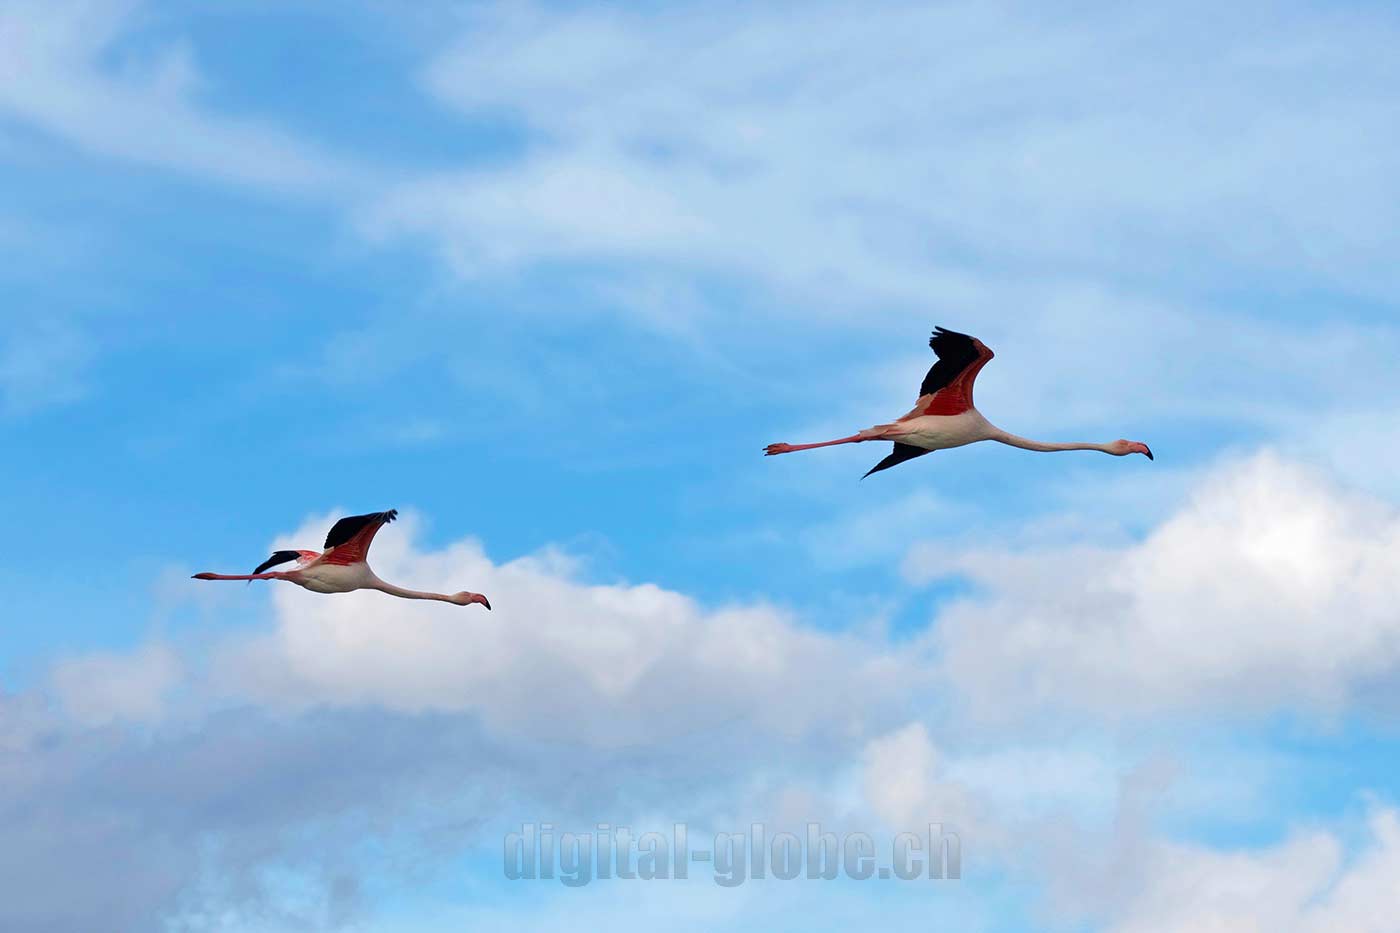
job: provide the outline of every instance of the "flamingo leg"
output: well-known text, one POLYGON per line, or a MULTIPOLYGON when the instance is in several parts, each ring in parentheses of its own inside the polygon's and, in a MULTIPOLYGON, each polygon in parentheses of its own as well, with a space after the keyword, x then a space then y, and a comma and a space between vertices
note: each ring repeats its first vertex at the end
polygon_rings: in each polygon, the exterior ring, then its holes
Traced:
POLYGON ((832 446, 874 439, 865 433, 860 433, 846 437, 824 442, 795 445, 783 443, 770 444, 765 449, 765 456, 771 456, 786 453, 832 446))

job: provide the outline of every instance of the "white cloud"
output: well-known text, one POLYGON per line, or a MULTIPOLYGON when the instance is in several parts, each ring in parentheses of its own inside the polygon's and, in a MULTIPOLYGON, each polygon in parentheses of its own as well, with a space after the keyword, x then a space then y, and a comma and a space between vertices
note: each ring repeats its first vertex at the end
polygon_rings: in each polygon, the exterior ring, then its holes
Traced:
MULTIPOLYGON (((925 682, 917 659, 853 637, 809 631, 780 610, 761 605, 703 608, 690 597, 649 584, 592 585, 578 580, 570 561, 551 551, 496 566, 472 540, 425 553, 411 546, 417 522, 410 516, 377 536, 372 563, 382 577, 421 589, 484 591, 496 610, 467 612, 367 593, 325 599, 284 584, 275 590, 276 623, 272 632, 231 645, 219 662, 223 681, 273 702, 381 705, 396 710, 473 711, 489 724, 516 734, 608 745, 657 740, 737 722, 737 729, 793 739, 816 735, 847 742, 884 716, 901 691, 925 682)), ((278 546, 315 541, 332 518, 312 520, 278 546)))
POLYGON ((977 264, 992 258, 1033 276, 1066 280, 1088 267, 1136 277, 1171 278, 1181 260, 1206 252, 1235 270, 1267 270, 1350 289, 1395 287, 1386 262, 1398 244, 1383 207, 1398 194, 1389 98, 1398 81, 1388 53, 1396 28, 1388 18, 1309 20, 1216 12, 1205 30, 1189 12, 1100 9, 1052 21, 1029 7, 871 5, 856 18, 841 4, 560 11, 501 4, 473 17, 458 44, 426 69, 426 86, 468 116, 507 113, 531 133, 524 158, 502 166, 409 183, 384 203, 370 225, 386 232, 425 232, 466 270, 525 259, 584 258, 644 259, 739 272, 835 306, 847 300, 970 303, 990 293, 977 264))
POLYGON ((527 786, 531 767, 516 760, 522 776, 496 762, 504 756, 469 720, 385 716, 363 711, 279 717, 248 709, 226 710, 185 723, 85 726, 53 710, 41 697, 0 694, 0 807, 7 815, 0 856, 6 895, 0 899, 0 928, 60 933, 106 929, 299 929, 340 927, 353 910, 364 872, 361 847, 367 840, 416 853, 430 847, 429 830, 438 833, 437 844, 463 845, 492 806, 493 788, 527 786))
MULTIPOLYGON (((996 757, 950 756, 935 746, 925 725, 915 722, 869 742, 864 753, 863 786, 873 812, 889 826, 902 828, 932 821, 956 825, 975 875, 997 863, 1017 874, 1030 873, 1048 888, 1039 919, 1055 928, 1093 921, 1093 928, 1122 933, 1273 931, 1312 933, 1335 930, 1394 931, 1400 893, 1393 881, 1400 872, 1400 810, 1372 800, 1364 831, 1341 823, 1333 827, 1289 825, 1281 843, 1252 848, 1171 841, 1157 827, 1186 783, 1213 782, 1220 758, 1202 774, 1184 774, 1163 760, 1126 767, 1101 754, 1070 765, 1077 774, 1067 782, 1053 772, 1067 761, 1064 747, 1019 748, 1007 744, 996 757), (1064 810, 1040 815, 1024 805, 1044 795, 1047 785, 1064 810)), ((1254 779, 1242 773, 1235 780, 1247 784, 1254 779)))
MULTIPOLYGON (((0 927, 135 928, 192 902, 195 916, 260 927, 285 918, 267 875, 311 875, 311 925, 338 923, 355 899, 357 843, 451 826, 451 848, 523 798, 573 815, 737 811, 771 805, 792 780, 791 812, 839 804, 843 782, 859 783, 862 807, 896 828, 931 819, 967 824, 973 843, 1011 839, 1026 821, 1071 799, 1076 813, 1112 813, 1125 786, 1159 780, 1163 770, 1059 745, 959 748, 934 724, 951 690, 1023 741, 1049 711, 1072 709, 1092 728, 1106 720, 1350 709, 1394 684, 1400 648, 1392 565, 1400 533, 1396 511, 1270 456, 1204 473, 1197 496, 1138 543, 1077 549, 923 548, 908 560, 912 574, 963 573, 981 592, 940 614, 930 639, 910 644, 813 630, 772 604, 713 606, 653 584, 593 583, 567 557, 548 551, 499 565, 473 540, 425 549, 407 519, 375 543, 376 568, 407 585, 490 592, 496 613, 358 594, 330 599, 275 585, 268 627, 228 637, 205 659, 166 645, 60 660, 39 699, 0 696, 0 810, 13 816, 0 847, 0 927), (169 698, 181 688, 196 695, 189 713, 173 718, 169 698), (927 719, 894 730, 915 705, 927 719)), ((978 396, 994 419, 1025 433, 1137 419, 1242 419, 1280 432, 1316 430, 1308 411, 1358 404, 1388 381, 1394 331, 1230 323, 1179 298, 1141 299, 1144 281, 1170 296, 1254 273, 1342 292, 1394 292, 1396 163, 1392 24, 1358 19, 1241 28, 1248 19, 1119 19, 1050 24, 1033 12, 971 6, 850 8, 805 5, 799 9, 552 13, 497 6, 425 75, 432 92, 467 115, 504 110, 529 130, 524 156, 498 167, 448 172, 396 187, 361 216, 371 236, 425 235, 467 274, 562 258, 645 263, 651 313, 671 313, 669 272, 734 275, 810 299, 817 313, 880 327, 873 305, 926 309, 929 294, 974 321, 1002 355, 978 396)), ((200 106, 205 78, 189 45, 125 45, 137 5, 0 1, 0 112, 98 155, 276 191, 364 193, 364 171, 273 126, 200 106)), ((1395 912, 1396 813, 1381 806, 1354 856, 1335 832, 1314 830, 1262 851, 1216 850, 1132 834, 1118 850, 1129 885, 1081 889, 1079 900, 1127 933, 1273 922, 1269 929, 1350 929, 1395 912)), ((78 398, 91 349, 80 335, 38 324, 0 355, 0 407, 15 413, 78 398)), ((944 499, 919 496, 815 528, 813 548, 836 566, 886 552, 881 530, 946 514, 944 499)), ((928 361, 921 349, 887 371, 902 402, 928 361)), ((284 542, 315 544, 323 517, 284 542)), ((425 419, 404 440, 430 441, 438 425, 425 419)), ((1162 497, 1162 487, 1134 481, 1129 495, 1162 497)), ((254 604, 259 590, 221 592, 254 604)))
MULTIPOLYGON (((374 566, 383 576, 422 588, 485 590, 495 611, 404 601, 372 592, 325 598, 273 583, 271 629, 233 634, 207 648, 153 644, 128 653, 61 659, 40 694, 0 699, 0 810, 22 814, 0 843, 0 869, 24 892, 0 900, 0 926, 30 929, 154 928, 163 919, 200 930, 222 916, 231 924, 339 925, 353 914, 362 876, 412 870, 391 864, 397 851, 411 867, 425 850, 458 852, 487 844, 509 819, 690 819, 778 805, 783 787, 820 761, 824 771, 842 770, 867 736, 887 728, 924 674, 914 654, 850 636, 809 631, 779 610, 760 605, 706 608, 688 596, 653 585, 585 584, 576 561, 552 550, 497 566, 471 540, 425 551, 414 546, 416 521, 408 514, 374 542, 374 566)), ((306 544, 323 534, 329 515, 278 541, 306 544)), ((259 590, 229 586, 242 600, 261 603, 259 590)))
MULTIPOLYGON (((1064 916, 1100 916, 1136 931, 1178 887, 1204 884, 1203 910, 1241 912, 1303 858, 1292 847, 1237 854, 1165 841, 1154 829, 1161 814, 1209 812, 1202 800, 1238 802, 1268 789, 1249 768, 1202 777, 1190 762, 1153 759, 1150 740, 1132 749, 1043 736, 1021 693, 999 686, 1010 729, 989 731, 944 719, 943 693, 967 680, 941 678, 924 645, 808 630, 779 610, 761 605, 712 608, 656 585, 589 584, 576 560, 552 551, 497 565, 472 540, 424 550, 410 514, 376 539, 373 562, 381 575, 416 587, 488 591, 496 611, 401 601, 373 592, 325 598, 273 583, 270 627, 228 636, 207 654, 154 644, 127 656, 89 656, 59 662, 48 681, 62 717, 37 698, 0 697, 0 807, 25 815, 0 846, 0 867, 23 884, 23 896, 0 902, 0 922, 30 928, 35 917, 52 917, 50 929, 89 929, 98 916, 137 926, 177 912, 334 925, 352 916, 366 871, 383 884, 386 864, 365 851, 470 850, 509 819, 647 820, 734 829, 755 818, 795 824, 813 818, 847 829, 903 831, 937 821, 954 827, 964 842, 964 871, 1036 870, 1064 916), (1199 864, 1238 871, 1238 880, 1214 888, 1199 879, 1199 864), (55 887, 42 881, 61 864, 86 882, 55 887), (302 888, 290 907, 282 887, 290 876, 302 888), (97 871, 125 851, 123 874, 97 871), (179 716, 167 699, 180 690, 179 716)), ((1153 553, 1180 538, 1199 551, 1223 522, 1244 530, 1222 562, 1235 578, 1250 577, 1228 554, 1252 556, 1291 580, 1304 556, 1276 551, 1275 521, 1349 567, 1366 563, 1367 545, 1338 540, 1344 527, 1366 540, 1394 520, 1380 513, 1361 523, 1343 496, 1269 457, 1224 473, 1223 490, 1176 515, 1137 548, 1153 553), (1299 507, 1274 515, 1280 485, 1299 507), (1218 515, 1220 501, 1236 503, 1241 515, 1218 515)), ((1335 918, 1370 902, 1391 862, 1388 823, 1377 823, 1377 843, 1340 868, 1341 842, 1315 836, 1330 861, 1282 899, 1310 911, 1323 890, 1335 918)), ((1032 580, 1071 602, 1083 580, 1023 558, 1024 566, 998 582, 1032 580)), ((1118 690, 1079 698, 1107 715, 1157 711, 1123 703, 1118 690)), ((328 515, 275 542, 277 546, 315 543, 328 515)), ((981 640, 1012 643, 998 617, 983 617, 981 640)), ((1212 578, 1177 560, 1204 595, 1213 594, 1212 578)), ((258 600, 258 590, 230 586, 241 600, 258 600)), ((1229 631, 1245 624, 1234 617, 1215 621, 1229 631)), ((1131 548, 1120 563, 1143 566, 1131 548)))
MULTIPOLYGON (((205 75, 189 42, 152 40, 141 30, 155 14, 139 3, 0 1, 0 111, 99 155, 280 192, 331 192, 371 238, 423 235, 465 272, 493 274, 562 258, 630 262, 627 275, 596 274, 585 285, 692 344, 715 339, 674 319, 725 311, 694 288, 715 275, 757 285, 761 298, 730 314, 751 335, 754 314, 802 316, 803 326, 855 325, 899 334, 910 352, 872 380, 831 365, 779 377, 815 394, 837 379, 847 386, 839 413, 866 424, 902 411, 923 366, 917 336, 934 320, 975 329, 1003 355, 978 393, 990 415, 1018 434, 1054 431, 1134 436, 1142 424, 1175 424, 1186 410, 1201 418, 1261 426, 1277 436, 1297 433, 1301 415, 1374 405, 1374 386, 1388 384, 1396 336, 1382 326, 1290 327, 1248 320, 1236 302, 1199 300, 1227 273, 1232 291, 1255 271, 1336 293, 1392 291, 1396 237, 1382 206, 1395 200, 1397 145, 1385 105, 1398 82, 1388 54, 1394 23, 1357 19, 1211 18, 1212 30, 1197 29, 1190 14, 1106 11, 1050 22, 1029 8, 871 6, 855 24, 844 6, 576 11, 503 5, 476 9, 459 38, 424 67, 423 84, 470 123, 484 112, 514 120, 527 134, 523 149, 487 164, 416 177, 322 149, 266 120, 203 104, 206 86, 238 75, 205 75)), ((721 352, 762 390, 773 343, 731 340, 721 352)), ((490 371, 493 388, 517 377, 490 371)))
POLYGON ((65 657, 56 662, 50 673, 52 692, 69 716, 85 725, 101 725, 117 720, 154 721, 164 719, 166 695, 180 681, 184 672, 181 658, 167 645, 151 644, 135 652, 123 655, 103 654, 65 657))
POLYGON ((1119 548, 1071 547, 1020 552, 992 548, 958 551, 945 546, 924 546, 909 559, 908 568, 917 578, 962 573, 977 585, 980 593, 944 609, 933 634, 944 674, 976 712, 993 717, 1017 717, 1031 710, 1087 712, 1111 719, 1211 709, 1246 715, 1287 707, 1331 715, 1380 691, 1391 691, 1400 670, 1400 583, 1391 568, 1400 547, 1400 516, 1391 505, 1335 487, 1320 475, 1267 453, 1201 473, 1192 499, 1139 543, 1119 548))
POLYGON ((977 812, 978 805, 967 787, 948 778, 946 765, 923 723, 915 722, 870 741, 864 750, 863 793, 874 814, 896 831, 912 831, 936 823, 944 824, 989 849, 996 845, 994 824, 984 815, 977 812))
POLYGON ((1395 296, 1397 237, 1383 206, 1400 198, 1400 145, 1387 104, 1400 82, 1388 53, 1396 22, 1200 10, 1093 9, 1051 18, 1030 7, 868 5, 855 23, 844 5, 564 9, 504 4, 473 9, 458 41, 423 70, 424 86, 466 120, 513 119, 527 142, 508 158, 404 181, 358 209, 359 228, 373 240, 413 236, 437 249, 462 275, 487 278, 581 262, 601 281, 661 281, 682 294, 691 283, 738 282, 744 301, 657 302, 602 285, 606 300, 649 321, 692 316, 747 337, 724 350, 762 380, 820 401, 770 439, 794 439, 881 422, 906 410, 927 360, 918 339, 933 322, 973 330, 1000 353, 979 384, 979 403, 993 421, 1017 433, 1102 441, 1169 430, 1205 449, 1240 428, 1291 441, 1328 416, 1345 417, 1393 384, 1394 329, 1356 316, 1347 295, 1395 296), (800 319, 802 329, 852 329, 907 351, 873 374, 837 352, 803 366, 773 366, 800 319), (1274 312, 1276 291, 1307 288, 1324 307, 1274 312))
POLYGON ((360 183, 361 169, 260 121, 231 114, 215 114, 195 102, 202 79, 189 44, 171 43, 140 53, 122 46, 122 40, 143 13, 137 0, 6 0, 0 3, 0 114, 24 121, 96 155, 168 169, 223 181, 282 191, 345 192, 360 183))
POLYGON ((1111 929, 1117 933, 1198 933, 1204 931, 1276 933, 1328 933, 1340 930, 1379 933, 1396 930, 1400 909, 1400 811, 1377 805, 1369 816, 1367 838, 1356 852, 1347 854, 1345 840, 1326 830, 1299 831, 1273 848, 1257 851, 1224 851, 1197 846, 1160 843, 1152 846, 1137 870, 1141 885, 1127 900, 1111 929))

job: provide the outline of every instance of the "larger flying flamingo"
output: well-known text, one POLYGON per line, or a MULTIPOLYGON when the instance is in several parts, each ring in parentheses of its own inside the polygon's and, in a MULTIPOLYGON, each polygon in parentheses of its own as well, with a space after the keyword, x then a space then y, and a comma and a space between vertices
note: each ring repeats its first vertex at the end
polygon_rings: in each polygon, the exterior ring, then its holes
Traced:
POLYGON ((960 447, 974 442, 990 440, 1033 451, 1095 450, 1117 456, 1140 453, 1151 460, 1154 456, 1146 444, 1122 439, 1108 443, 1051 443, 1032 440, 1011 434, 989 423, 973 405, 973 384, 981 368, 994 357, 994 353, 978 339, 938 327, 928 343, 938 359, 925 377, 914 409, 893 423, 877 425, 850 436, 825 442, 795 445, 783 443, 771 444, 764 451, 769 456, 809 449, 875 440, 894 441, 894 451, 873 467, 865 477, 933 451, 960 447))
POLYGON ((397 510, 340 518, 327 535, 324 552, 305 550, 276 551, 250 574, 234 575, 199 573, 192 578, 203 580, 285 580, 317 593, 341 593, 364 589, 373 589, 403 598, 445 601, 460 606, 480 604, 490 611, 490 603, 483 594, 463 591, 452 595, 410 590, 387 583, 376 576, 367 563, 367 553, 377 530, 397 517, 397 510), (299 562, 293 570, 264 572, 272 567, 292 561, 299 562))

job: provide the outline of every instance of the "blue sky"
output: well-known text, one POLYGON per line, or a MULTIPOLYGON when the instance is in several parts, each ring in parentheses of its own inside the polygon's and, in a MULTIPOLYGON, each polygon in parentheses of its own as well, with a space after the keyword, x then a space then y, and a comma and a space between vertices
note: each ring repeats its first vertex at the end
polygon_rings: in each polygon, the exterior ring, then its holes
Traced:
POLYGON ((1400 669, 1400 484, 1396 480, 1400 166, 1398 16, 1384 3, 1144 7, 955 4, 218 3, 0 1, 0 486, 11 529, 0 672, 0 878, 0 926, 40 930, 522 930, 667 918, 683 928, 808 929, 831 923, 949 922, 969 930, 1385 929, 1400 861, 1395 715, 1400 669), (735 831, 754 820, 888 833, 939 819, 963 828, 965 879, 952 885, 596 883, 581 891, 504 880, 496 856, 502 834, 531 819, 735 831), (978 408, 1008 431, 1053 440, 1145 439, 1158 459, 1034 454, 981 444, 858 481, 882 453, 860 445, 765 460, 765 443, 836 437, 908 410, 937 324, 979 335, 998 353, 978 380, 978 408), (395 507, 405 515, 375 542, 375 568, 405 585, 488 592, 494 613, 188 581, 194 570, 243 571, 276 546, 314 547, 337 515, 395 507))

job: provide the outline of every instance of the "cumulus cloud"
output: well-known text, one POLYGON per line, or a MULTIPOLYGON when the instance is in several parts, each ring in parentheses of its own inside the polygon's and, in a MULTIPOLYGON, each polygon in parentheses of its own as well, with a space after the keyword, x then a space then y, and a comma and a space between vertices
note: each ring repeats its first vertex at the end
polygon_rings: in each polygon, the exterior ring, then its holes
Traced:
POLYGON ((1192 933, 1199 931, 1278 931, 1282 933, 1322 933, 1339 930, 1379 933, 1394 929, 1400 912, 1400 889, 1394 882, 1400 875, 1400 811, 1377 804, 1368 818, 1364 841, 1352 851, 1337 833, 1320 829, 1297 832, 1274 847, 1256 851, 1217 850, 1198 846, 1159 843, 1151 847, 1138 868, 1141 886, 1127 898, 1111 928, 1116 933, 1192 933))
POLYGON ((1392 688, 1400 665, 1400 587, 1392 567, 1400 546, 1400 516, 1392 505, 1337 487, 1317 472, 1267 453, 1202 472, 1187 503, 1140 541, 1118 548, 1072 547, 1021 552, 997 548, 958 550, 933 544, 915 550, 905 568, 917 579, 962 573, 979 591, 942 611, 934 634, 943 673, 975 711, 991 716, 1018 716, 1030 710, 1072 710, 1112 718, 1212 708, 1243 716, 1287 707, 1327 715, 1392 688))
MULTIPOLYGON (((1393 913, 1397 813, 1379 805, 1359 847, 1335 829, 1303 829, 1275 847, 1216 849, 1157 836, 1148 811, 1175 764, 1027 739, 1051 713, 1073 712, 1075 728, 1269 715, 1281 708, 1340 714, 1393 692, 1400 647, 1391 564, 1400 530, 1395 507, 1342 489, 1311 471, 1268 455, 1200 474, 1195 495, 1172 511, 1160 484, 1135 482, 1113 501, 1154 496, 1167 516, 1138 542, 1072 549, 924 546, 907 560, 911 579, 962 575, 976 591, 940 610, 927 637, 891 645, 864 628, 824 633, 762 599, 717 606, 656 584, 590 581, 587 569, 553 550, 500 564, 475 540, 427 548, 408 518, 375 543, 378 571, 415 587, 488 591, 496 613, 357 594, 325 599, 284 585, 220 592, 271 613, 211 646, 153 642, 130 653, 61 658, 34 692, 0 696, 0 928, 34 930, 333 927, 356 915, 365 879, 476 846, 494 818, 836 816, 903 829, 928 819, 963 824, 971 847, 1011 855, 1018 839, 1065 878, 1073 908, 1128 933, 1199 928, 1352 929, 1393 913), (1109 866, 1060 864, 1076 822, 1053 827, 1064 807, 1109 821, 1109 866), (978 738, 944 716, 957 702, 1002 726, 978 738)), ((1252 323, 1191 298, 1264 272, 1270 287, 1393 295, 1396 185, 1394 23, 1373 13, 1298 22, 1285 13, 1106 11, 1058 23, 1015 7, 874 5, 856 21, 839 5, 601 10, 478 6, 460 41, 425 68, 424 87, 469 121, 503 115, 524 131, 521 151, 487 165, 434 173, 373 193, 362 168, 266 121, 218 110, 196 48, 139 32, 139 4, 0 0, 0 114, 98 156, 278 192, 348 192, 370 237, 423 236, 468 276, 563 260, 646 264, 601 291, 673 316, 675 281, 741 279, 801 300, 804 329, 833 319, 885 327, 876 306, 917 311, 921 337, 931 295, 977 326, 1001 354, 978 390, 988 412, 1017 432, 1093 424, 1136 435, 1123 413, 1168 424, 1237 420, 1326 439, 1391 423, 1374 389, 1391 381, 1394 328, 1252 323), (1357 420, 1302 417, 1351 405, 1357 420)), ((92 349, 80 333, 36 323, 0 352, 0 410, 26 412, 80 398, 92 349)), ((963 517, 945 497, 924 495, 811 529, 811 553, 827 568, 890 555, 889 532, 963 517)), ((910 354, 868 380, 905 403, 928 356, 910 336, 910 354)), ((321 539, 324 515, 276 543, 305 546, 321 539)), ((824 397, 766 359, 791 398, 824 397)), ((809 384, 827 393, 840 375, 814 366, 809 384)), ((737 358, 732 393, 758 384, 737 358)), ((755 359, 774 347, 735 327, 755 359)), ((714 311, 702 287, 689 307, 714 311)))
POLYGON ((980 846, 989 846, 992 826, 984 817, 977 816, 972 795, 964 785, 949 779, 946 764, 931 739, 926 724, 915 722, 871 740, 864 749, 863 792, 873 811, 887 826, 903 829, 924 827, 932 823, 944 823, 977 839, 980 846))
MULTIPOLYGON (((553 550, 498 565, 472 540, 425 549, 412 514, 379 535, 372 558, 381 575, 421 588, 486 590, 498 608, 492 613, 363 593, 325 598, 273 583, 267 623, 196 649, 153 644, 127 656, 92 655, 58 662, 46 692, 6 697, 0 707, 0 809, 18 816, 0 846, 0 864, 20 893, 0 901, 0 925, 62 932, 108 923, 143 929, 172 918, 196 930, 230 917, 245 924, 335 926, 358 914, 367 873, 408 871, 428 854, 461 853, 492 842, 510 820, 680 820, 729 828, 753 818, 896 831, 940 821, 963 837, 966 867, 1045 866, 1046 851, 1059 853, 1047 878, 1067 914, 1106 917, 1129 931, 1159 915, 1138 874, 1150 868, 1162 884, 1192 884, 1192 865, 1252 860, 1286 876, 1290 848, 1237 855, 1166 841, 1152 830, 1155 795, 1177 780, 1169 764, 1027 740, 1027 699, 1082 702, 1103 715, 1150 715, 1204 687, 1130 669, 1106 684, 1083 680, 1068 695, 1048 689, 1080 650, 1007 652, 1028 640, 992 611, 1019 589, 952 609, 938 622, 942 640, 891 644, 870 635, 817 632, 763 603, 715 608, 654 584, 590 583, 579 563, 553 550), (969 743, 969 731, 941 719, 949 689, 999 704, 1020 722, 969 743), (965 677, 971 633, 984 645, 982 679, 965 677), (1125 683, 1146 683, 1152 702, 1124 703, 1125 683), (1112 852, 1113 872, 1094 860, 1112 852)), ((1172 592, 1219 598, 1216 570, 1258 588, 1247 605, 1196 609, 1220 641, 1259 652, 1247 620, 1324 594, 1353 589, 1380 603, 1387 593, 1346 574, 1372 570, 1374 539, 1393 528, 1394 518, 1273 457, 1226 469, 1218 484, 1109 566, 1109 579, 1141 582, 1162 551, 1172 592), (1291 534, 1314 551, 1298 556, 1285 547, 1291 534)), ((1036 586, 1037 603, 1062 607, 1055 624, 1072 630, 1085 581, 1064 568, 983 554, 1003 571, 978 582, 1036 586)), ((1330 890, 1340 912, 1368 897, 1390 851, 1379 843, 1349 866, 1323 871, 1306 891, 1330 890)), ((331 518, 323 515, 273 545, 313 543, 331 518)), ((1144 638, 1132 616, 1097 611, 1120 630, 1113 642, 1144 638)), ((1181 659, 1130 643, 1129 656, 1168 666, 1181 659)), ((1319 649, 1311 639, 1269 662, 1276 666, 1319 649)), ((1245 910, 1229 898, 1238 885, 1219 887, 1220 911, 1245 910)), ((1260 669, 1241 662, 1233 676, 1262 679, 1260 669)), ((238 587, 238 598, 257 601, 261 592, 238 587)), ((1289 699, 1260 688, 1256 701, 1289 699)))
POLYGON ((1161 759, 1115 768, 1111 755, 1096 757, 1059 799, 1064 804, 1090 788, 1108 797, 1086 808, 1070 807, 1047 819, 999 795, 995 785, 1012 781, 1022 803, 1035 797, 1066 758, 1065 747, 1006 748, 993 769, 1004 769, 1019 757, 1019 766, 996 778, 976 756, 951 756, 935 744, 926 725, 916 722, 869 741, 863 755, 863 789, 873 813, 892 828, 932 821, 955 825, 968 850, 974 873, 995 865, 1046 884, 1040 919, 1055 928, 1085 923, 1113 933, 1166 933, 1209 930, 1311 933, 1333 930, 1392 930, 1400 899, 1393 881, 1400 869, 1400 810, 1372 799, 1363 828, 1342 820, 1329 825, 1291 825, 1280 842, 1256 847, 1216 846, 1172 840, 1157 828, 1182 780, 1196 781, 1161 759))
MULTIPOLYGON (((491 849, 512 819, 634 820, 649 815, 700 821, 774 800, 788 783, 814 767, 843 767, 867 737, 897 721, 904 693, 924 679, 914 656, 849 636, 807 630, 781 610, 761 605, 706 608, 689 596, 649 584, 587 584, 576 562, 555 551, 497 565, 470 539, 433 550, 415 547, 416 520, 410 514, 377 537, 372 560, 379 574, 424 588, 485 590, 496 611, 401 601, 373 592, 321 598, 274 583, 269 626, 205 646, 154 643, 130 654, 96 654, 59 660, 42 691, 5 697, 0 707, 0 811, 17 814, 0 844, 0 867, 17 892, 0 900, 0 927, 32 930, 149 929, 164 920, 201 930, 229 922, 260 926, 336 926, 355 913, 367 872, 411 872, 425 855, 491 849)), ((314 542, 331 519, 328 515, 277 542, 314 542)), ((260 592, 239 587, 242 599, 259 600, 260 592)))
POLYGON ((182 679, 183 662, 168 645, 152 644, 126 655, 102 654, 63 657, 55 663, 50 673, 52 694, 72 718, 86 725, 102 725, 116 720, 153 721, 164 718, 166 694, 182 679))
POLYGON ((90 726, 64 715, 36 695, 0 696, 0 812, 7 814, 0 863, 6 881, 0 903, 0 928, 40 933, 95 930, 212 929, 314 929, 340 926, 353 912, 365 869, 363 845, 417 853, 441 845, 464 846, 484 815, 493 812, 499 788, 519 786, 505 757, 469 718, 397 716, 374 711, 315 712, 288 718, 245 707, 179 722, 90 726))
MULTIPOLYGON (((592 584, 580 580, 575 562, 552 550, 497 566, 470 539, 430 552, 412 546, 417 520, 410 515, 377 537, 372 562, 380 575, 421 589, 485 591, 497 609, 491 612, 442 611, 442 605, 392 599, 373 592, 326 599, 286 585, 274 590, 275 624, 271 631, 229 644, 217 659, 217 675, 246 694, 289 705, 369 703, 393 709, 473 711, 491 725, 529 736, 614 744, 659 739, 694 729, 741 721, 764 733, 795 738, 821 734, 841 741, 860 735, 886 712, 900 692, 928 682, 916 658, 849 635, 814 632, 778 608, 757 604, 705 608, 686 595, 649 584, 592 584)), ((329 516, 311 521, 276 545, 313 541, 333 519, 329 516)))

